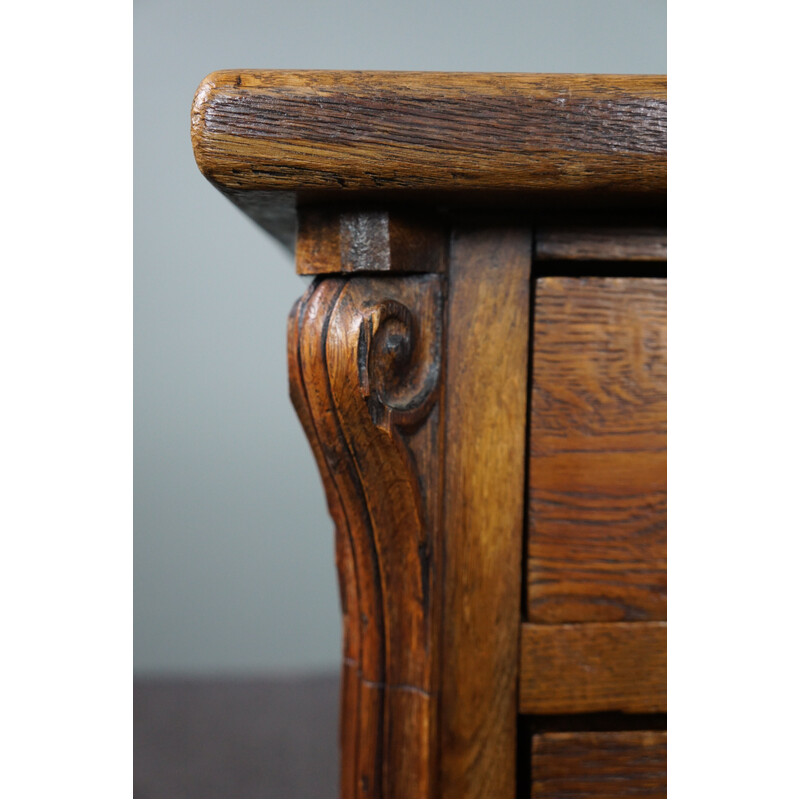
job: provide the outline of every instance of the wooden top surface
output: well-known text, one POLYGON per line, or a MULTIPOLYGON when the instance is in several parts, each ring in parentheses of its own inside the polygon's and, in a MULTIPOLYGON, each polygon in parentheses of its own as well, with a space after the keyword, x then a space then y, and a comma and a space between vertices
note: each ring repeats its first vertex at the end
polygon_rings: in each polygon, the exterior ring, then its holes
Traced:
POLYGON ((456 198, 474 205, 519 204, 544 197, 589 197, 600 203, 612 197, 663 199, 666 191, 666 77, 606 75, 227 70, 210 74, 197 89, 191 116, 192 141, 198 166, 206 177, 251 216, 281 238, 280 224, 290 221, 296 203, 348 202, 363 197, 372 201, 456 198))

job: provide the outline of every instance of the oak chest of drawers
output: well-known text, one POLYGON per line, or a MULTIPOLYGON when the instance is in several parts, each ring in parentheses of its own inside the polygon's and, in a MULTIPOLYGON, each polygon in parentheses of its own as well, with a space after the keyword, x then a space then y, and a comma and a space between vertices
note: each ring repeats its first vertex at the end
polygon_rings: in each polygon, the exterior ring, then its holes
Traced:
POLYGON ((290 394, 316 456, 334 524, 343 616, 341 790, 344 797, 664 797, 666 789, 666 79, 658 76, 614 76, 225 71, 210 75, 199 87, 191 118, 197 163, 212 183, 270 232, 295 249, 298 273, 316 277, 288 318, 290 394))

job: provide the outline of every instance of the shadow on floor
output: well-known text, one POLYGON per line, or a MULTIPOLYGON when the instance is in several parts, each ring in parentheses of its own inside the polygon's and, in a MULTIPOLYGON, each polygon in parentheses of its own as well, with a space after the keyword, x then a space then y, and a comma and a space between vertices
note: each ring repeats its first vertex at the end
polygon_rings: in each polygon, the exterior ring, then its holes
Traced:
POLYGON ((140 679, 134 680, 134 798, 333 798, 338 796, 338 675, 297 679, 140 679))

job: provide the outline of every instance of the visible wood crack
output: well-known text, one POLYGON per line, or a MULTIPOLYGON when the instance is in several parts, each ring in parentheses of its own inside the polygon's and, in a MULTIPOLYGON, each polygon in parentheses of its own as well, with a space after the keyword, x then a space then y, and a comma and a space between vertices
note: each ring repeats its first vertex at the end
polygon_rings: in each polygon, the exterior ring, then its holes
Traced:
POLYGON ((437 693, 428 691, 416 686, 408 684, 390 684, 383 682, 370 681, 362 676, 359 676, 361 682, 368 687, 388 691, 400 691, 416 693, 428 698, 432 697, 437 693))

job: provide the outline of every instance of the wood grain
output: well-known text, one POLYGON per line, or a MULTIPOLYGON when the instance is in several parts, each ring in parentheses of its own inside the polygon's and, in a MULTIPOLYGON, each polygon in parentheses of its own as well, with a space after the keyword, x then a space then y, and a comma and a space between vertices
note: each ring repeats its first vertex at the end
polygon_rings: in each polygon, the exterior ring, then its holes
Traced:
POLYGON ((445 271, 446 253, 446 239, 442 233, 442 226, 433 219, 400 212, 384 210, 343 210, 335 208, 301 209, 298 213, 299 232, 296 253, 298 274, 312 275, 334 273, 375 272, 410 273, 440 273, 445 271))
POLYGON ((536 281, 532 391, 529 453, 528 620, 542 623, 654 620, 666 619, 666 281, 657 279, 573 278, 542 278, 536 281))
MULTIPOLYGON (((345 626, 342 713, 342 795, 350 797, 512 797, 515 791, 518 657, 523 527, 531 237, 529 228, 485 226, 456 228, 447 252, 448 274, 356 274, 318 278, 293 311, 289 328, 291 396, 314 449, 337 530, 337 557, 345 626), (503 397, 488 390, 497 381, 503 397)), ((325 235, 343 228, 325 216, 310 215, 297 253, 320 259, 351 259, 351 245, 326 249, 325 235)), ((413 263, 412 253, 386 254, 385 225, 367 220, 363 250, 376 258, 413 263)))
POLYGON ((205 176, 252 218, 290 245, 294 236, 294 208, 309 201, 328 203, 363 194, 384 205, 388 195, 418 204, 425 193, 434 193, 428 203, 476 201, 480 204, 526 205, 535 197, 550 207, 561 197, 589 197, 604 205, 617 195, 638 206, 654 195, 663 203, 666 191, 666 77, 660 76, 225 70, 210 74, 198 87, 191 113, 191 132, 196 162, 205 176))
POLYGON ((531 772, 532 776, 531 798, 667 798, 667 735, 665 731, 618 731, 614 732, 589 732, 545 733, 533 735, 531 772))
POLYGON ((438 489, 441 479, 439 412, 443 289, 439 275, 398 278, 332 278, 316 282, 294 308, 289 324, 290 393, 320 466, 330 511, 336 525, 336 548, 344 621, 341 739, 343 797, 435 797, 437 767, 441 558, 438 489))
MULTIPOLYGON (((648 713, 665 708, 666 520, 666 296, 664 280, 620 278, 539 278, 535 283, 535 320, 531 321, 532 228, 536 228, 534 268, 581 272, 591 262, 663 261, 666 184, 666 78, 662 76, 544 75, 229 70, 210 74, 197 90, 190 121, 195 158, 203 174, 238 207, 290 247, 297 240, 298 273, 319 276, 289 317, 290 392, 320 469, 332 518, 344 621, 341 720, 343 797, 511 797, 516 793, 517 714, 648 713)), ((534 791, 565 797, 604 783, 619 795, 652 782, 646 761, 660 744, 641 733, 591 734, 573 731, 534 736, 534 791)))
POLYGON ((657 76, 563 75, 226 70, 210 74, 198 88, 192 112, 192 138, 199 167, 213 182, 231 189, 295 190, 300 189, 448 188, 492 189, 571 188, 579 190, 625 188, 643 191, 665 190, 666 116, 666 78, 657 76))
POLYGON ((444 506, 446 564, 441 732, 442 797, 515 797, 518 638, 520 609, 527 377, 531 235, 527 229, 476 227, 455 229, 450 252, 445 413, 447 446, 444 506))
POLYGON ((579 227, 566 225, 558 227, 537 226, 535 242, 536 259, 540 261, 564 260, 631 261, 665 261, 667 257, 667 240, 666 229, 647 227, 625 228, 579 227))
POLYGON ((570 714, 609 711, 633 713, 666 712, 667 630, 665 621, 639 623, 600 623, 553 625, 523 624, 521 631, 520 664, 520 712, 528 714, 570 714))

